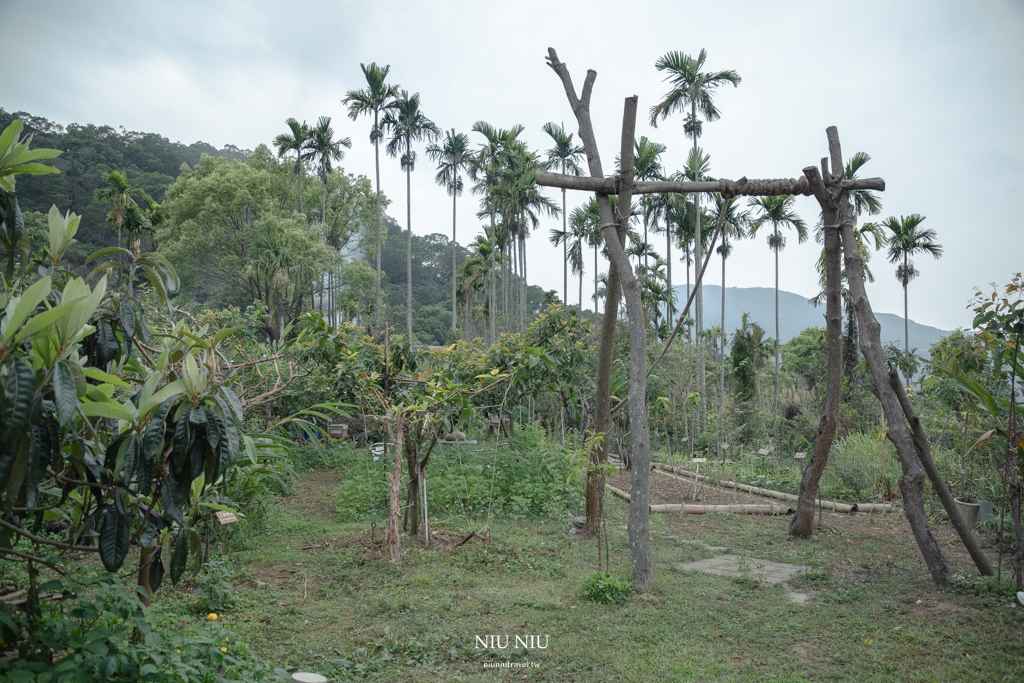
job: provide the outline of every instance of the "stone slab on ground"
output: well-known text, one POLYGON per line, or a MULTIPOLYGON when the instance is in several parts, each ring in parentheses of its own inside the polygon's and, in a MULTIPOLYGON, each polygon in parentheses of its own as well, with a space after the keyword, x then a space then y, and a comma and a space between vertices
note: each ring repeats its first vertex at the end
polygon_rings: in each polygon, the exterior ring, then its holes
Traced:
POLYGON ((767 584, 774 584, 786 582, 799 574, 809 572, 809 567, 789 564, 753 558, 746 558, 735 555, 722 555, 716 557, 689 563, 677 565, 679 569, 685 571, 695 571, 715 575, 743 578, 752 578, 767 584))

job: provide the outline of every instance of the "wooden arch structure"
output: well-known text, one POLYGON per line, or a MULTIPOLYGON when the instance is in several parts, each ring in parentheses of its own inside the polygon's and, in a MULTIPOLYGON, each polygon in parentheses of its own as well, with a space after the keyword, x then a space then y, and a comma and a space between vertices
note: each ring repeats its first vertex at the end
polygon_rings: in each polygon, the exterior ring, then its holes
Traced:
MULTIPOLYGON (((841 275, 845 264, 849 289, 860 328, 860 347, 871 373, 873 387, 889 426, 887 436, 895 446, 903 470, 899 483, 908 522, 934 582, 941 586, 949 585, 950 571, 926 518, 923 496, 924 481, 927 474, 959 535, 981 574, 995 573, 959 512, 932 458, 927 438, 896 373, 887 370, 880 338, 880 326, 873 313, 864 284, 864 264, 857 251, 855 239, 855 214, 849 192, 856 190, 886 190, 883 178, 845 179, 839 133, 834 126, 826 130, 829 154, 816 166, 807 166, 798 178, 721 180, 701 182, 673 181, 634 181, 634 140, 638 97, 625 98, 620 151, 620 174, 605 176, 590 116, 591 96, 597 72, 589 69, 579 95, 566 65, 551 47, 546 60, 562 82, 586 152, 590 178, 538 171, 535 182, 541 186, 595 192, 604 243, 611 260, 598 361, 595 430, 609 434, 613 409, 610 402, 612 343, 621 296, 625 298, 630 336, 629 392, 627 401, 633 444, 629 521, 628 525, 634 582, 640 590, 654 585, 648 526, 651 451, 646 398, 646 380, 649 375, 645 316, 640 299, 641 282, 634 275, 625 251, 628 214, 633 194, 662 193, 719 193, 726 201, 738 196, 814 195, 823 215, 826 276, 827 386, 813 451, 801 481, 797 511, 790 525, 790 534, 806 539, 813 531, 814 502, 836 430, 842 378, 841 275), (618 212, 613 212, 609 195, 619 195, 618 212)), ((600 469, 592 466, 587 483, 587 531, 595 533, 600 520, 604 484, 600 469)), ((593 465, 607 460, 606 443, 590 454, 593 465)), ((697 266, 697 287, 709 259, 697 266)), ((673 340, 686 314, 685 308, 667 345, 673 340)))

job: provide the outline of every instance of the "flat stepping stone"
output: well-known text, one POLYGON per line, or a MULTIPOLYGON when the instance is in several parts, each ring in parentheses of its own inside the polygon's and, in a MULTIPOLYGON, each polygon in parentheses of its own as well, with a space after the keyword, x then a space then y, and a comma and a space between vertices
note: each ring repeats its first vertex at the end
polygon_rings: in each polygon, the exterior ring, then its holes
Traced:
POLYGON ((727 550, 727 547, 717 546, 712 546, 701 540, 693 540, 675 539, 680 543, 697 546, 702 548, 707 551, 712 552, 723 552, 727 550))
POLYGON ((743 578, 751 578, 766 584, 776 584, 786 582, 799 574, 809 572, 809 567, 752 558, 746 558, 735 555, 722 555, 716 557, 689 563, 677 565, 679 569, 685 571, 696 571, 707 574, 743 578))

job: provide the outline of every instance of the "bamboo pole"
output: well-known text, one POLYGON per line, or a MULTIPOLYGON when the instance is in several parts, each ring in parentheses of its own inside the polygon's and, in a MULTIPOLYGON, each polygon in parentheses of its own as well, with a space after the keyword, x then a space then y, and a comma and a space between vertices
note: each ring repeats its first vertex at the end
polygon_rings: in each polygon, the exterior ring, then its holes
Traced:
MULTIPOLYGON (((880 504, 862 503, 848 504, 819 499, 815 499, 815 506, 844 513, 863 512, 890 512, 893 506, 889 504, 880 504)), ((723 480, 718 484, 725 488, 731 488, 757 495, 795 502, 799 500, 798 495, 751 486, 728 480, 723 480)), ((656 471, 667 476, 678 478, 677 474, 703 482, 707 477, 694 472, 655 462, 656 471)))

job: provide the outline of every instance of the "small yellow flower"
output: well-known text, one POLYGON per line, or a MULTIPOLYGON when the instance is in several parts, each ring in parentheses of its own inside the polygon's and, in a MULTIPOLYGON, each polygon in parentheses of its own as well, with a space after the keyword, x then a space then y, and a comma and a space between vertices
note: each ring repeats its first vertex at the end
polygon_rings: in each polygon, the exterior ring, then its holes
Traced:
POLYGON ((229 637, 226 637, 225 640, 225 642, 230 642, 230 641, 229 637))
POLYGON ((176 649, 176 651, 175 649, 176 653, 180 654, 181 650, 180 652, 180 649, 176 649))
POLYGON ((225 647, 221 647, 220 650, 222 653, 226 653, 227 652, 227 648, 225 647))
POLYGON ((207 615, 207 619, 211 621, 214 621, 218 619, 218 615, 215 613, 213 613, 212 612, 207 615))

